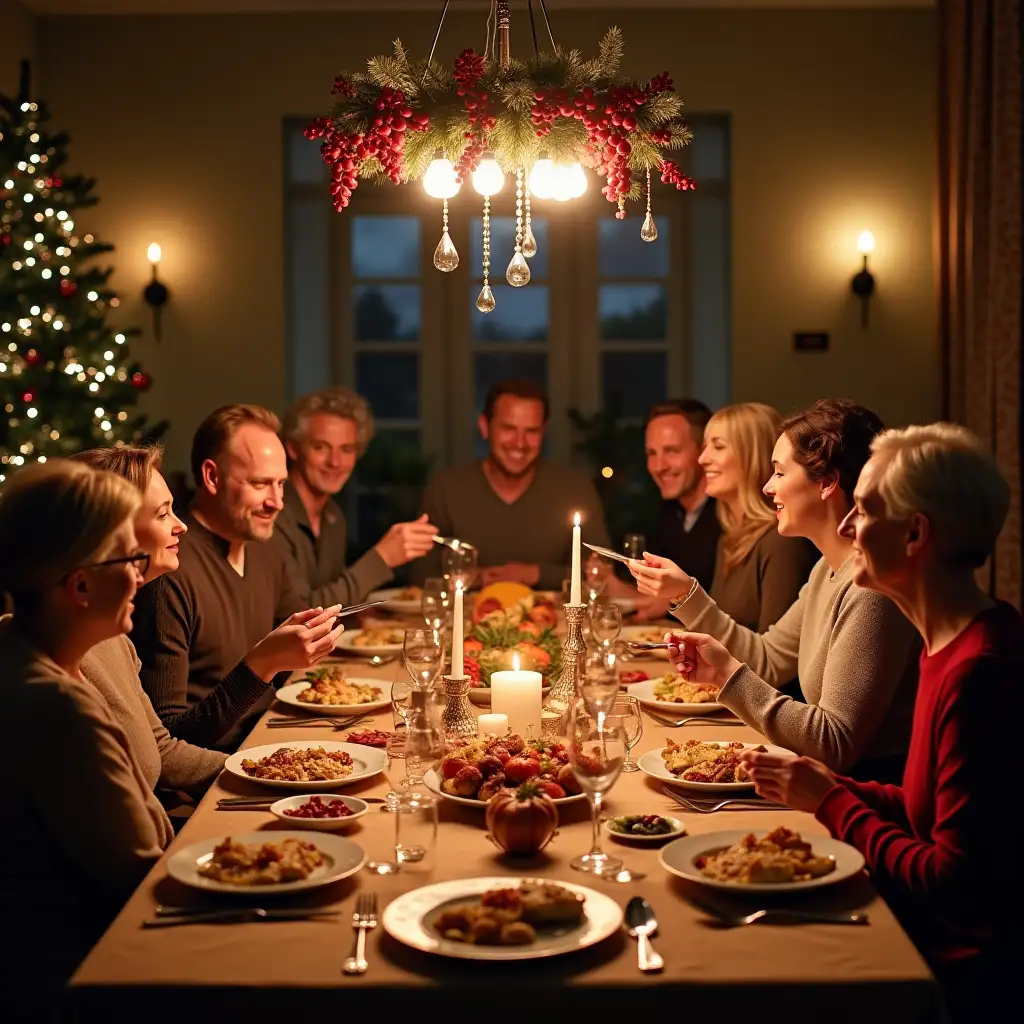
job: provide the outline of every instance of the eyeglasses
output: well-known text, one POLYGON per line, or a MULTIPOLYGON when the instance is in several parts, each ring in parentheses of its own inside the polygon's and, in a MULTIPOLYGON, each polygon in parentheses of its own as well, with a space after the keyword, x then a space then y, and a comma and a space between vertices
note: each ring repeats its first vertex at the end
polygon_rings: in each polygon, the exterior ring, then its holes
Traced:
POLYGON ((131 555, 109 559, 81 566, 81 568, 96 568, 124 564, 129 564, 133 565, 140 575, 145 576, 150 564, 151 557, 149 553, 139 552, 131 555))

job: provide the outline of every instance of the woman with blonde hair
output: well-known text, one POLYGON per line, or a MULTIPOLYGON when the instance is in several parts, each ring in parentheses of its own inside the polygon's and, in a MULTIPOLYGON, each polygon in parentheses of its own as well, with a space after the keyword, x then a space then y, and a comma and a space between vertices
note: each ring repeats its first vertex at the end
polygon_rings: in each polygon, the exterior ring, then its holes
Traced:
POLYGON ((10 840, 0 844, 0 913, 4 934, 17 938, 4 949, 2 983, 17 1018, 46 1019, 46 1000, 57 1001, 63 983, 173 837, 171 825, 104 699, 82 675, 81 663, 94 646, 130 630, 134 597, 149 556, 138 550, 132 521, 139 505, 139 493, 125 480, 62 459, 19 470, 0 495, 0 589, 10 597, 15 612, 0 624, 0 746, 5 758, 5 823, 10 840))
POLYGON ((712 416, 705 429, 703 449, 698 461, 704 471, 707 495, 716 499, 716 511, 722 530, 709 593, 721 609, 743 627, 764 633, 792 605, 820 555, 805 539, 783 537, 776 531, 776 514, 761 488, 771 474, 772 451, 780 431, 781 415, 770 406, 760 403, 744 403, 723 407, 712 416))
MULTIPOLYGON (((180 790, 195 796, 207 786, 222 769, 227 754, 197 746, 172 736, 156 713, 139 677, 141 662, 128 635, 118 635, 98 644, 82 659, 81 673, 102 694, 116 720, 122 726, 134 754, 152 788, 160 791, 167 806, 181 802, 172 794, 180 790)), ((162 473, 162 448, 125 445, 116 447, 91 449, 74 456, 74 461, 123 476, 139 493, 142 500, 132 521, 138 545, 148 556, 148 564, 141 583, 146 584, 165 573, 178 569, 178 540, 188 529, 174 513, 173 498, 162 473)))
POLYGON ((760 794, 813 814, 837 837, 862 851, 873 880, 929 961, 944 988, 954 1023, 977 1020, 981 1005, 1010 1005, 1019 972, 1020 936, 1019 910, 1024 908, 1024 885, 1019 868, 1024 827, 1015 807, 1020 764, 1016 728, 1024 714, 1024 623, 1019 612, 1006 602, 994 600, 978 586, 975 572, 991 554, 1009 509, 1010 490, 989 451, 965 428, 942 423, 888 431, 878 436, 856 486, 854 506, 839 531, 852 545, 855 584, 889 597, 914 624, 924 643, 909 752, 902 785, 878 785, 840 777, 812 758, 751 755, 748 764, 760 794))

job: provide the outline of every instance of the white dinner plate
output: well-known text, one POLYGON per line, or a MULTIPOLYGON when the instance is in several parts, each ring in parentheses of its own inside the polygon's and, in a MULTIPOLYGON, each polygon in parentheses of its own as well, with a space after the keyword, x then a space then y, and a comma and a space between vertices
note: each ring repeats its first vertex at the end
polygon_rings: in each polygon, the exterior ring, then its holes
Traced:
MULTIPOLYGON (((487 707, 491 706, 492 691, 490 687, 471 687, 468 692, 469 699, 479 706, 483 706, 487 707)), ((551 688, 550 686, 543 686, 541 691, 542 699, 547 697, 551 688)))
POLYGON ((366 601, 385 601, 387 609, 397 613, 407 615, 417 615, 421 614, 422 596, 422 591, 419 587, 411 588, 396 588, 381 588, 368 595, 366 601), (416 597, 402 597, 408 590, 416 590, 416 597))
MULTIPOLYGON (((618 639, 622 641, 663 642, 665 634, 670 631, 672 627, 666 626, 631 624, 623 627, 618 639)), ((630 652, 632 657, 645 659, 649 658, 664 660, 668 659, 667 649, 657 649, 657 650, 638 652, 630 652)))
POLYGON ((626 693, 636 697, 640 703, 650 707, 654 710, 661 709, 663 714, 702 715, 712 714, 723 710, 723 705, 715 701, 701 703, 679 702, 670 702, 656 699, 654 695, 654 686, 658 679, 651 679, 628 685, 625 689, 626 693))
MULTIPOLYGON (((487 802, 474 798, 469 798, 453 795, 446 792, 441 788, 441 779, 436 769, 431 769, 424 773, 424 783, 431 791, 445 799, 467 806, 482 810, 487 807, 487 802)), ((587 799, 583 793, 565 796, 564 798, 554 798, 553 803, 557 805, 567 804, 587 799)))
POLYGON ((403 650, 404 638, 404 630, 381 626, 399 638, 393 643, 365 646, 357 645, 356 640, 362 637, 366 631, 361 629, 346 630, 338 639, 334 649, 344 651, 347 655, 371 657, 378 655, 400 654, 403 650))
MULTIPOLYGON (((661 756, 663 747, 659 747, 648 751, 637 760, 638 767, 648 776, 681 788, 714 794, 723 793, 746 792, 754 789, 754 783, 750 781, 727 783, 706 783, 686 781, 670 772, 661 756)), ((793 753, 780 747, 768 744, 744 743, 744 748, 749 749, 758 746, 763 746, 765 750, 773 754, 789 755, 793 753)), ((704 742, 723 744, 730 741, 700 740, 704 742)))
POLYGON ((584 897, 584 918, 579 924, 567 929, 543 930, 534 943, 517 946, 487 946, 462 943, 442 938, 431 924, 440 912, 466 902, 472 902, 488 889, 513 887, 520 883, 512 876, 461 879, 438 883, 403 893, 385 907, 381 926, 395 939, 418 950, 450 957, 474 960, 509 961, 550 957, 575 951, 591 946, 613 935, 622 925, 623 912, 616 901, 604 894, 570 882, 550 880, 566 889, 584 897))
POLYGON ((390 706, 392 683, 366 677, 346 677, 346 680, 354 684, 373 687, 381 691, 380 698, 367 703, 339 704, 308 703, 298 699, 300 693, 310 688, 311 684, 307 679, 286 685, 277 690, 275 696, 278 701, 311 713, 318 716, 346 716, 379 710, 390 706))
POLYGON ((688 836, 674 841, 660 850, 659 861, 668 872, 690 881, 713 888, 737 892, 775 893, 811 889, 837 884, 857 875, 864 867, 864 858, 854 847, 831 838, 817 835, 804 836, 815 855, 832 857, 837 868, 827 875, 805 881, 782 883, 764 883, 748 884, 720 881, 704 875, 694 862, 698 857, 730 847, 751 833, 758 837, 766 835, 771 830, 730 830, 688 836))
POLYGON ((227 837, 221 836, 204 839, 176 851, 167 862, 168 875, 185 885, 202 890, 250 897, 301 892, 325 886, 355 874, 362 868, 366 858, 362 847, 349 839, 325 833, 313 833, 296 831, 268 831, 231 835, 236 842, 250 844, 277 843, 289 838, 314 843, 326 860, 305 879, 284 883, 261 885, 235 885, 206 878, 199 874, 199 867, 209 861, 216 846, 227 837))
POLYGON ((380 774, 387 766, 387 754, 382 750, 364 745, 337 741, 296 740, 266 744, 239 750, 227 759, 224 766, 228 772, 242 779, 274 788, 296 790, 300 792, 328 791, 380 774), (246 773, 240 764, 246 759, 257 761, 283 748, 300 750, 320 747, 329 752, 345 751, 350 755, 353 762, 351 774, 339 779, 293 781, 260 779, 246 773))

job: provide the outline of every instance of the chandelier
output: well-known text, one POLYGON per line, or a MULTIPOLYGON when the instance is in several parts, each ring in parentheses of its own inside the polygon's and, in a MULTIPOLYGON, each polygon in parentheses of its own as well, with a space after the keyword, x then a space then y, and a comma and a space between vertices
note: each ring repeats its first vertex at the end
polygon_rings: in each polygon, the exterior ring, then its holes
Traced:
POLYGON ((366 71, 335 77, 333 111, 306 127, 306 138, 321 140, 321 156, 330 169, 332 202, 339 213, 347 207, 360 179, 405 184, 419 179, 428 195, 442 201, 442 232, 432 260, 438 270, 449 273, 459 265, 459 255, 448 231, 448 200, 458 194, 467 178, 483 200, 482 288, 475 304, 483 314, 496 308, 490 282, 492 198, 503 190, 507 175, 515 181, 516 242, 504 276, 514 288, 530 283, 529 259, 538 251, 531 225, 531 200, 567 202, 586 193, 589 169, 605 178, 602 195, 616 207, 615 217, 624 219, 626 201, 646 201, 646 212, 640 234, 646 243, 659 237, 651 208, 651 172, 681 191, 695 185, 666 154, 687 144, 693 136, 682 118, 682 104, 666 71, 642 85, 620 74, 624 38, 618 28, 609 28, 593 58, 556 46, 543 0, 538 0, 551 50, 539 48, 532 0, 527 0, 534 55, 520 60, 510 55, 510 6, 507 0, 491 0, 483 54, 465 48, 450 70, 433 59, 450 1, 446 0, 428 58, 412 61, 400 40, 395 41, 393 54, 371 57, 366 71))

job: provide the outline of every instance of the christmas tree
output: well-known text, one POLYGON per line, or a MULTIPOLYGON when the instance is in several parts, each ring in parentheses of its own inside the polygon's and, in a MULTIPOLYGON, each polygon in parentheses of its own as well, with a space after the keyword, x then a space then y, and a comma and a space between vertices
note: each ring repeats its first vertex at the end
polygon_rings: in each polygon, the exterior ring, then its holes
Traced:
POLYGON ((95 446, 156 439, 163 432, 165 423, 146 430, 146 417, 129 413, 152 380, 129 359, 127 340, 138 330, 116 330, 106 322, 109 310, 118 307, 118 298, 107 285, 112 269, 93 266, 89 262, 113 249, 77 224, 80 212, 96 204, 93 179, 61 173, 67 158, 68 135, 48 132, 46 107, 29 99, 28 66, 24 64, 18 99, 0 95, 0 415, 0 484, 15 467, 95 446))

